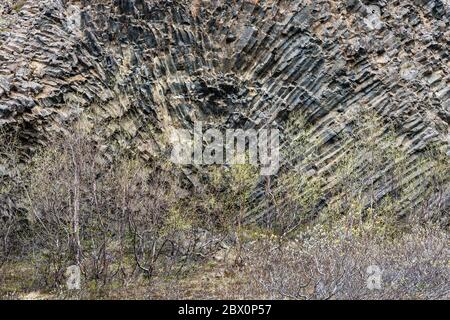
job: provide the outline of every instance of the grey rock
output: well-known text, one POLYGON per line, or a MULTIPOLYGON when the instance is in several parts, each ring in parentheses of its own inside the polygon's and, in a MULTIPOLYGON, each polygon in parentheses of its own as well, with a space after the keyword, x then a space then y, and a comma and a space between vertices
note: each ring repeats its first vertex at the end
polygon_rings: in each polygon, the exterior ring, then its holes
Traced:
MULTIPOLYGON (((0 129, 27 128, 27 132, 19 132, 25 154, 33 151, 36 140, 45 145, 45 139, 55 128, 86 114, 93 123, 109 123, 95 130, 101 145, 105 145, 105 158, 114 157, 114 144, 120 129, 124 134, 122 143, 134 148, 146 158, 151 158, 156 149, 164 156, 170 147, 159 137, 173 127, 182 126, 190 130, 194 120, 213 121, 220 127, 262 127, 276 123, 282 125, 299 111, 308 125, 323 138, 311 144, 309 149, 316 150, 317 173, 347 150, 339 136, 344 127, 351 137, 358 130, 353 117, 361 108, 375 112, 385 121, 396 123, 396 137, 412 156, 435 143, 448 150, 449 114, 449 53, 450 7, 448 1, 348 1, 341 3, 329 0, 308 1, 300 0, 285 1, 282 6, 268 0, 262 0, 255 4, 248 1, 202 1, 200 10, 193 10, 191 0, 166 1, 98 0, 86 1, 28 0, 19 13, 8 10, 4 0, 0 6, 1 18, 8 31, 0 33, 0 129), (142 148, 149 140, 158 145, 142 148), (36 139, 28 140, 30 133, 36 139)), ((301 159, 305 156, 293 154, 295 158, 301 159)), ((384 185, 381 190, 389 190, 389 185, 384 185)))

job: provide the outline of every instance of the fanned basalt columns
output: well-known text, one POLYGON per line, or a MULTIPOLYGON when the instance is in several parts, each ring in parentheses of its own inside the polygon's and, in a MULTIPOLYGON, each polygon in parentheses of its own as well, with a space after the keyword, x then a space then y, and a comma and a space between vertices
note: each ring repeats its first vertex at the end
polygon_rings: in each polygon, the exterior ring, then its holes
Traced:
MULTIPOLYGON (((15 1, 7 0, 0 5, 0 128, 17 130, 26 154, 45 142, 45 136, 63 128, 65 123, 79 121, 90 128, 104 146, 106 156, 113 156, 118 146, 127 146, 150 160, 171 151, 167 139, 172 128, 191 128, 195 120, 222 127, 257 128, 274 125, 282 130, 284 151, 302 128, 285 126, 294 116, 302 118, 311 135, 307 149, 314 154, 314 164, 308 163, 303 153, 285 152, 283 167, 293 167, 312 176, 323 176, 329 189, 334 183, 332 167, 345 153, 358 128, 359 114, 368 113, 378 116, 382 124, 392 126, 395 140, 401 150, 409 156, 408 163, 411 180, 418 180, 426 170, 418 165, 417 157, 432 145, 449 155, 450 89, 449 83, 450 3, 446 0, 381 1, 351 0, 342 1, 322 0, 86 0, 31 0, 15 1)), ((392 188, 390 181, 379 182, 376 200, 383 198, 392 188)), ((449 208, 449 188, 440 198, 444 211, 449 208)), ((378 136, 381 142, 384 133, 382 129, 378 136)))

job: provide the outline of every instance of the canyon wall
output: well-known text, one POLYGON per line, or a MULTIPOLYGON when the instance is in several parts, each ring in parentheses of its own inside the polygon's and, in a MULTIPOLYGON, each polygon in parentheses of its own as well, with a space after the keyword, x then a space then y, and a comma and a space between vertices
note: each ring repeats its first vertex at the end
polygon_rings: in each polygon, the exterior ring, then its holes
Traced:
MULTIPOLYGON (((390 1, 276 0, 245 1, 237 0, 104 0, 82 1, 60 0, 5 1, 0 6, 0 129, 17 132, 24 154, 30 154, 54 132, 63 131, 67 123, 78 122, 95 136, 107 159, 112 159, 119 148, 129 148, 149 161, 170 155, 169 135, 174 128, 192 129, 195 121, 221 128, 278 128, 282 134, 282 172, 294 171, 312 178, 319 177, 323 180, 322 193, 317 205, 318 213, 331 201, 336 172, 334 166, 348 151, 367 117, 376 117, 381 125, 374 137, 382 144, 388 131, 393 142, 406 158, 408 182, 420 184, 430 167, 420 166, 419 156, 432 147, 449 156, 450 85, 450 2, 442 0, 390 1), (308 129, 308 139, 301 151, 292 148, 304 127, 308 129)), ((395 191, 394 182, 370 177, 376 183, 375 202, 395 191)), ((438 201, 442 212, 448 212, 450 194, 448 187, 430 201, 438 201)), ((272 210, 265 203, 264 208, 256 206, 250 217, 258 219, 272 210)), ((406 202, 414 204, 421 189, 413 188, 406 202)), ((181 168, 192 181, 199 168, 181 168)))

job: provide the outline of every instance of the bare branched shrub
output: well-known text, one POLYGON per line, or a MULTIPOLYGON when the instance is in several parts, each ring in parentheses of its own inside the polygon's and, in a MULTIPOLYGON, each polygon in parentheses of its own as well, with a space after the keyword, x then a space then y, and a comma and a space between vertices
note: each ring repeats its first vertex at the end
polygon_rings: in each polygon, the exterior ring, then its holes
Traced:
POLYGON ((2 131, 0 134, 0 270, 5 263, 22 255, 24 249, 22 243, 27 236, 28 228, 26 213, 23 209, 18 206, 21 190, 20 182, 21 176, 19 168, 21 167, 18 144, 15 134, 11 132, 6 132, 2 131))
MULTIPOLYGON (((218 167, 212 168, 208 173, 206 183, 187 201, 180 201, 184 211, 188 213, 194 223, 205 228, 214 234, 218 244, 224 240, 228 240, 237 247, 239 253, 242 241, 243 226, 248 212, 252 205, 252 192, 254 191, 259 179, 257 168, 249 164, 234 165, 230 168, 218 167)), ((238 253, 235 263, 240 264, 240 254, 238 253)))
POLYGON ((178 284, 190 277, 191 271, 220 260, 225 273, 240 279, 226 293, 234 297, 288 299, 435 299, 448 298, 448 231, 441 228, 448 223, 449 161, 438 145, 416 154, 407 154, 399 147, 395 135, 381 131, 390 127, 372 115, 362 115, 361 126, 348 137, 348 144, 335 159, 320 170, 315 164, 320 144, 307 129, 294 138, 292 156, 277 178, 260 178, 256 167, 248 165, 205 167, 196 176, 198 183, 182 185, 171 173, 179 169, 160 159, 145 161, 131 150, 117 148, 113 157, 106 157, 100 144, 81 129, 68 129, 63 136, 56 136, 34 154, 26 165, 22 165, 14 139, 5 140, 0 150, 0 277, 2 265, 19 261, 31 266, 33 285, 40 289, 64 288, 66 268, 74 264, 81 268, 83 281, 81 297, 99 294, 107 297, 110 288, 144 285, 158 296, 157 288, 164 288, 162 295, 184 297, 178 284), (382 272, 382 289, 371 290, 367 282, 374 269, 382 272), (429 220, 437 225, 424 225, 429 220))
POLYGON ((160 165, 147 163, 129 153, 118 154, 112 162, 103 157, 100 146, 79 129, 71 130, 62 137, 55 138, 33 157, 22 177, 23 185, 20 201, 28 213, 28 222, 30 226, 30 235, 27 243, 23 243, 36 268, 37 286, 58 287, 64 283, 66 268, 71 265, 80 265, 86 284, 91 283, 94 287, 105 286, 115 280, 128 281, 143 273, 148 278, 161 273, 180 273, 190 260, 198 258, 215 245, 210 234, 191 221, 189 215, 180 209, 176 184, 160 165))
POLYGON ((450 294, 448 264, 449 255, 448 248, 448 235, 440 229, 428 226, 426 227, 416 227, 408 233, 395 240, 388 241, 384 238, 373 235, 358 234, 358 230, 354 230, 350 237, 346 236, 346 231, 341 228, 326 230, 320 227, 313 228, 301 239, 280 243, 271 239, 259 241, 248 247, 246 258, 248 276, 251 280, 241 287, 244 296, 278 299, 448 299, 450 294), (369 285, 372 270, 380 270, 381 287, 377 289, 369 285))

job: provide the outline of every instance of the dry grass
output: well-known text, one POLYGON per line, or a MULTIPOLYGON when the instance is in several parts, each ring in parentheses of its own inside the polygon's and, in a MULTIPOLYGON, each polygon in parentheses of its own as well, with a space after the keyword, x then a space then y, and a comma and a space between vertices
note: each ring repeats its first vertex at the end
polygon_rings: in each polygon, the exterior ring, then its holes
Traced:
POLYGON ((2 282, 4 283, 0 296, 7 299, 177 299, 290 299, 298 300, 321 299, 450 299, 450 293, 448 235, 443 229, 430 226, 417 226, 393 239, 386 239, 380 234, 363 234, 355 229, 350 236, 344 236, 341 228, 326 229, 318 226, 308 231, 302 232, 297 239, 284 241, 275 236, 259 235, 250 236, 245 239, 242 262, 237 263, 237 247, 225 248, 209 259, 198 263, 186 272, 177 276, 156 276, 149 280, 142 277, 135 278, 126 283, 114 280, 106 286, 96 287, 84 281, 82 291, 69 292, 62 288, 58 290, 40 291, 35 288, 29 278, 32 274, 29 265, 10 265, 3 274, 2 282), (369 276, 367 268, 372 265, 378 266, 382 272, 380 290, 370 290, 367 285, 369 276))

